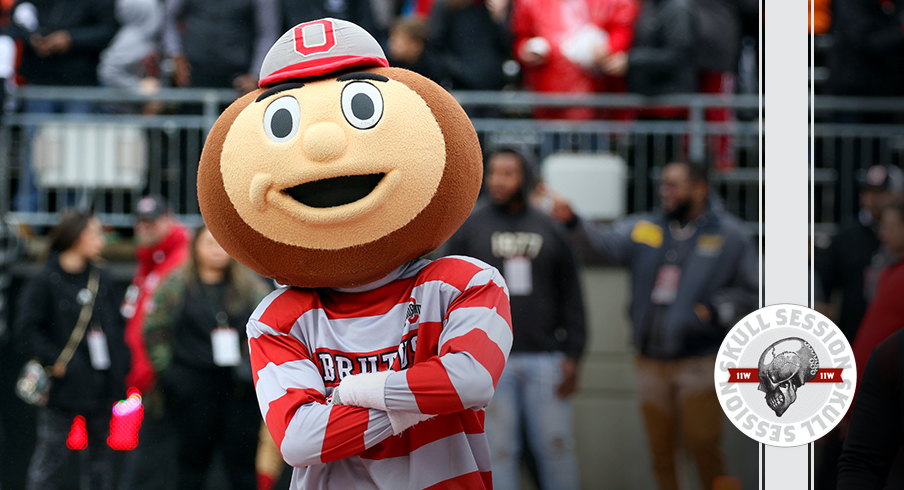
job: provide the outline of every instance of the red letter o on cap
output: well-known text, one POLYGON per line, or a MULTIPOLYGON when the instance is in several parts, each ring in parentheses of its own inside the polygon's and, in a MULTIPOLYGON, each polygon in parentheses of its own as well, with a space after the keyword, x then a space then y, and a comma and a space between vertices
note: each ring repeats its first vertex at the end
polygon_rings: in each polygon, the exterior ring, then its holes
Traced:
POLYGON ((327 19, 323 19, 298 25, 294 28, 295 44, 295 50, 303 56, 308 56, 328 52, 336 45, 332 21, 327 19))

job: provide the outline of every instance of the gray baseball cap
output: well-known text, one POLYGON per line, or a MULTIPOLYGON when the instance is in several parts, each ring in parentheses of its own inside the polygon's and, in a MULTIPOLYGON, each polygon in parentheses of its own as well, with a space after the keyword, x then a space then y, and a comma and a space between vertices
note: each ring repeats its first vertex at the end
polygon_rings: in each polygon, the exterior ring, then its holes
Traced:
POLYGON ((366 30, 351 22, 332 18, 326 18, 299 24, 282 35, 270 49, 262 64, 259 86, 263 88, 287 81, 318 76, 328 74, 336 71, 359 67, 385 67, 390 66, 380 45, 366 30))

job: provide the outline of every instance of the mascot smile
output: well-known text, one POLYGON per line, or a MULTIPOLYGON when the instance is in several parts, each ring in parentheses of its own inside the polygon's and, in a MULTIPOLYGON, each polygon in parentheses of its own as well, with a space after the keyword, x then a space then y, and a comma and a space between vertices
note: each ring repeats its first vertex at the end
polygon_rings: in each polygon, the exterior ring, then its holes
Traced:
POLYGON ((432 262, 421 257, 443 244, 467 218, 479 193, 483 160, 476 134, 464 111, 444 89, 410 70, 389 68, 379 44, 363 29, 343 20, 323 19, 294 27, 275 42, 262 65, 260 89, 236 101, 220 116, 209 135, 199 165, 198 192, 202 215, 215 238, 237 261, 284 285, 263 301, 247 325, 256 388, 264 419, 285 460, 295 467, 292 488, 483 488, 491 486, 489 454, 483 430, 483 409, 491 398, 511 347, 512 332, 507 289, 499 271, 471 257, 446 257, 432 262))

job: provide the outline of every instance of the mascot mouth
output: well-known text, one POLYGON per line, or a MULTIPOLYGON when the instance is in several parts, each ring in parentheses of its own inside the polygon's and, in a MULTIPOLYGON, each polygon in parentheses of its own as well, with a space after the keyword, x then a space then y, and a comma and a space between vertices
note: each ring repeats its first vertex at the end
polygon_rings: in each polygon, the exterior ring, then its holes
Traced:
POLYGON ((324 179, 306 183, 282 190, 283 192, 301 204, 314 208, 329 208, 352 203, 364 198, 372 192, 381 181, 385 175, 384 173, 348 176, 324 179))

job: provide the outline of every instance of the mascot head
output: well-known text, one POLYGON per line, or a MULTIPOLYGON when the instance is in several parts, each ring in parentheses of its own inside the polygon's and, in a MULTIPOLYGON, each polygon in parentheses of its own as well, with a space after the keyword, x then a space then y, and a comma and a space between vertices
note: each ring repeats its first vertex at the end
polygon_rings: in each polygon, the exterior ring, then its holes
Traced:
POLYGON ((461 225, 471 211, 479 190, 483 163, 476 133, 463 110, 443 88, 419 75, 403 69, 390 68, 378 43, 364 29, 343 20, 324 19, 295 26, 275 43, 262 64, 260 89, 241 98, 226 109, 211 130, 201 156, 197 183, 201 212, 214 237, 234 258, 262 275, 283 284, 304 287, 353 287, 380 279, 404 263, 436 249, 461 225))

